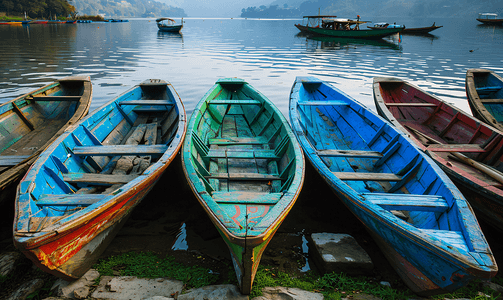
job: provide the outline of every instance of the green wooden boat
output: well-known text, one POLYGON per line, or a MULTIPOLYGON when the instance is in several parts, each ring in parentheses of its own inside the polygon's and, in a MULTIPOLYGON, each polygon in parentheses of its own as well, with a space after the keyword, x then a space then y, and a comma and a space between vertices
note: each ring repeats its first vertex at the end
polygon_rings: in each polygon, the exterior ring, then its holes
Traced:
POLYGON ((220 233, 230 250, 240 289, 243 294, 249 294, 263 252, 276 231, 294 204, 301 190, 304 174, 304 159, 299 145, 287 121, 271 101, 243 80, 234 78, 218 80, 197 105, 190 119, 182 153, 183 169, 193 192, 220 233))

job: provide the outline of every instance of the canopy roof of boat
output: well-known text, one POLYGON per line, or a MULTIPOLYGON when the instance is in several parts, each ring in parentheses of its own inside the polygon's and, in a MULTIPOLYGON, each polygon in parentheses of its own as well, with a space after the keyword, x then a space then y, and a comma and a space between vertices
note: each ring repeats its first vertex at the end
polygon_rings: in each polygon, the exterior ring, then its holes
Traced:
POLYGON ((166 20, 173 22, 177 22, 173 19, 169 18, 159 18, 155 20, 157 21, 155 22, 160 22, 166 20))

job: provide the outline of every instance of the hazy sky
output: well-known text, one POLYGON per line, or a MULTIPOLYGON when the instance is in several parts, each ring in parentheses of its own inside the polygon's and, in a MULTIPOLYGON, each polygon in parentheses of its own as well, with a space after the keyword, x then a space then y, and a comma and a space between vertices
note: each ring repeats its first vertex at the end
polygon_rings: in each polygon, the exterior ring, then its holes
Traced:
POLYGON ((157 0, 157 1, 182 8, 189 17, 239 17, 241 13, 241 9, 254 6, 266 5, 268 6, 273 0, 157 0))

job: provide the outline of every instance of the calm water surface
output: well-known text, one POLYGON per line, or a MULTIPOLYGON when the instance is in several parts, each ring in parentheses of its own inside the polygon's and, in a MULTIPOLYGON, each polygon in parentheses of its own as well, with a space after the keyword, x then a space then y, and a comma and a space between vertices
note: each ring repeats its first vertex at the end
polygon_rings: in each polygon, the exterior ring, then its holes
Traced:
POLYGON ((434 23, 444 26, 429 36, 402 36, 400 40, 363 41, 328 39, 311 39, 300 35, 294 24, 301 20, 213 19, 195 19, 187 18, 181 34, 159 33, 153 19, 134 19, 127 23, 102 23, 59 25, 0 26, 0 102, 4 102, 57 79, 70 75, 91 75, 94 90, 91 111, 134 85, 148 78, 161 78, 171 82, 183 100, 188 114, 219 77, 239 77, 245 79, 274 102, 286 117, 290 90, 295 77, 311 75, 330 82, 374 110, 371 85, 373 76, 393 76, 412 81, 417 85, 469 112, 464 87, 465 73, 468 68, 488 68, 503 74, 503 27, 479 25, 476 20, 448 19, 388 20, 381 18, 372 21, 396 22, 411 27, 424 27, 434 23))

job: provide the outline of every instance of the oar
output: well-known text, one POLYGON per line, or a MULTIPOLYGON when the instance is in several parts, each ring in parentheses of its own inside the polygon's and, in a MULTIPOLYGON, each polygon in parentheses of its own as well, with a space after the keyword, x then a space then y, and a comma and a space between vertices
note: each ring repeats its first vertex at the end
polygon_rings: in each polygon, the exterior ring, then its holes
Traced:
MULTIPOLYGON (((488 166, 482 163, 480 163, 458 152, 450 152, 454 157, 457 160, 473 167, 485 174, 489 176, 502 184, 503 184, 503 173, 488 166)), ((409 129, 418 135, 419 135, 434 143, 438 144, 442 144, 442 143, 407 125, 404 126, 409 129)))

